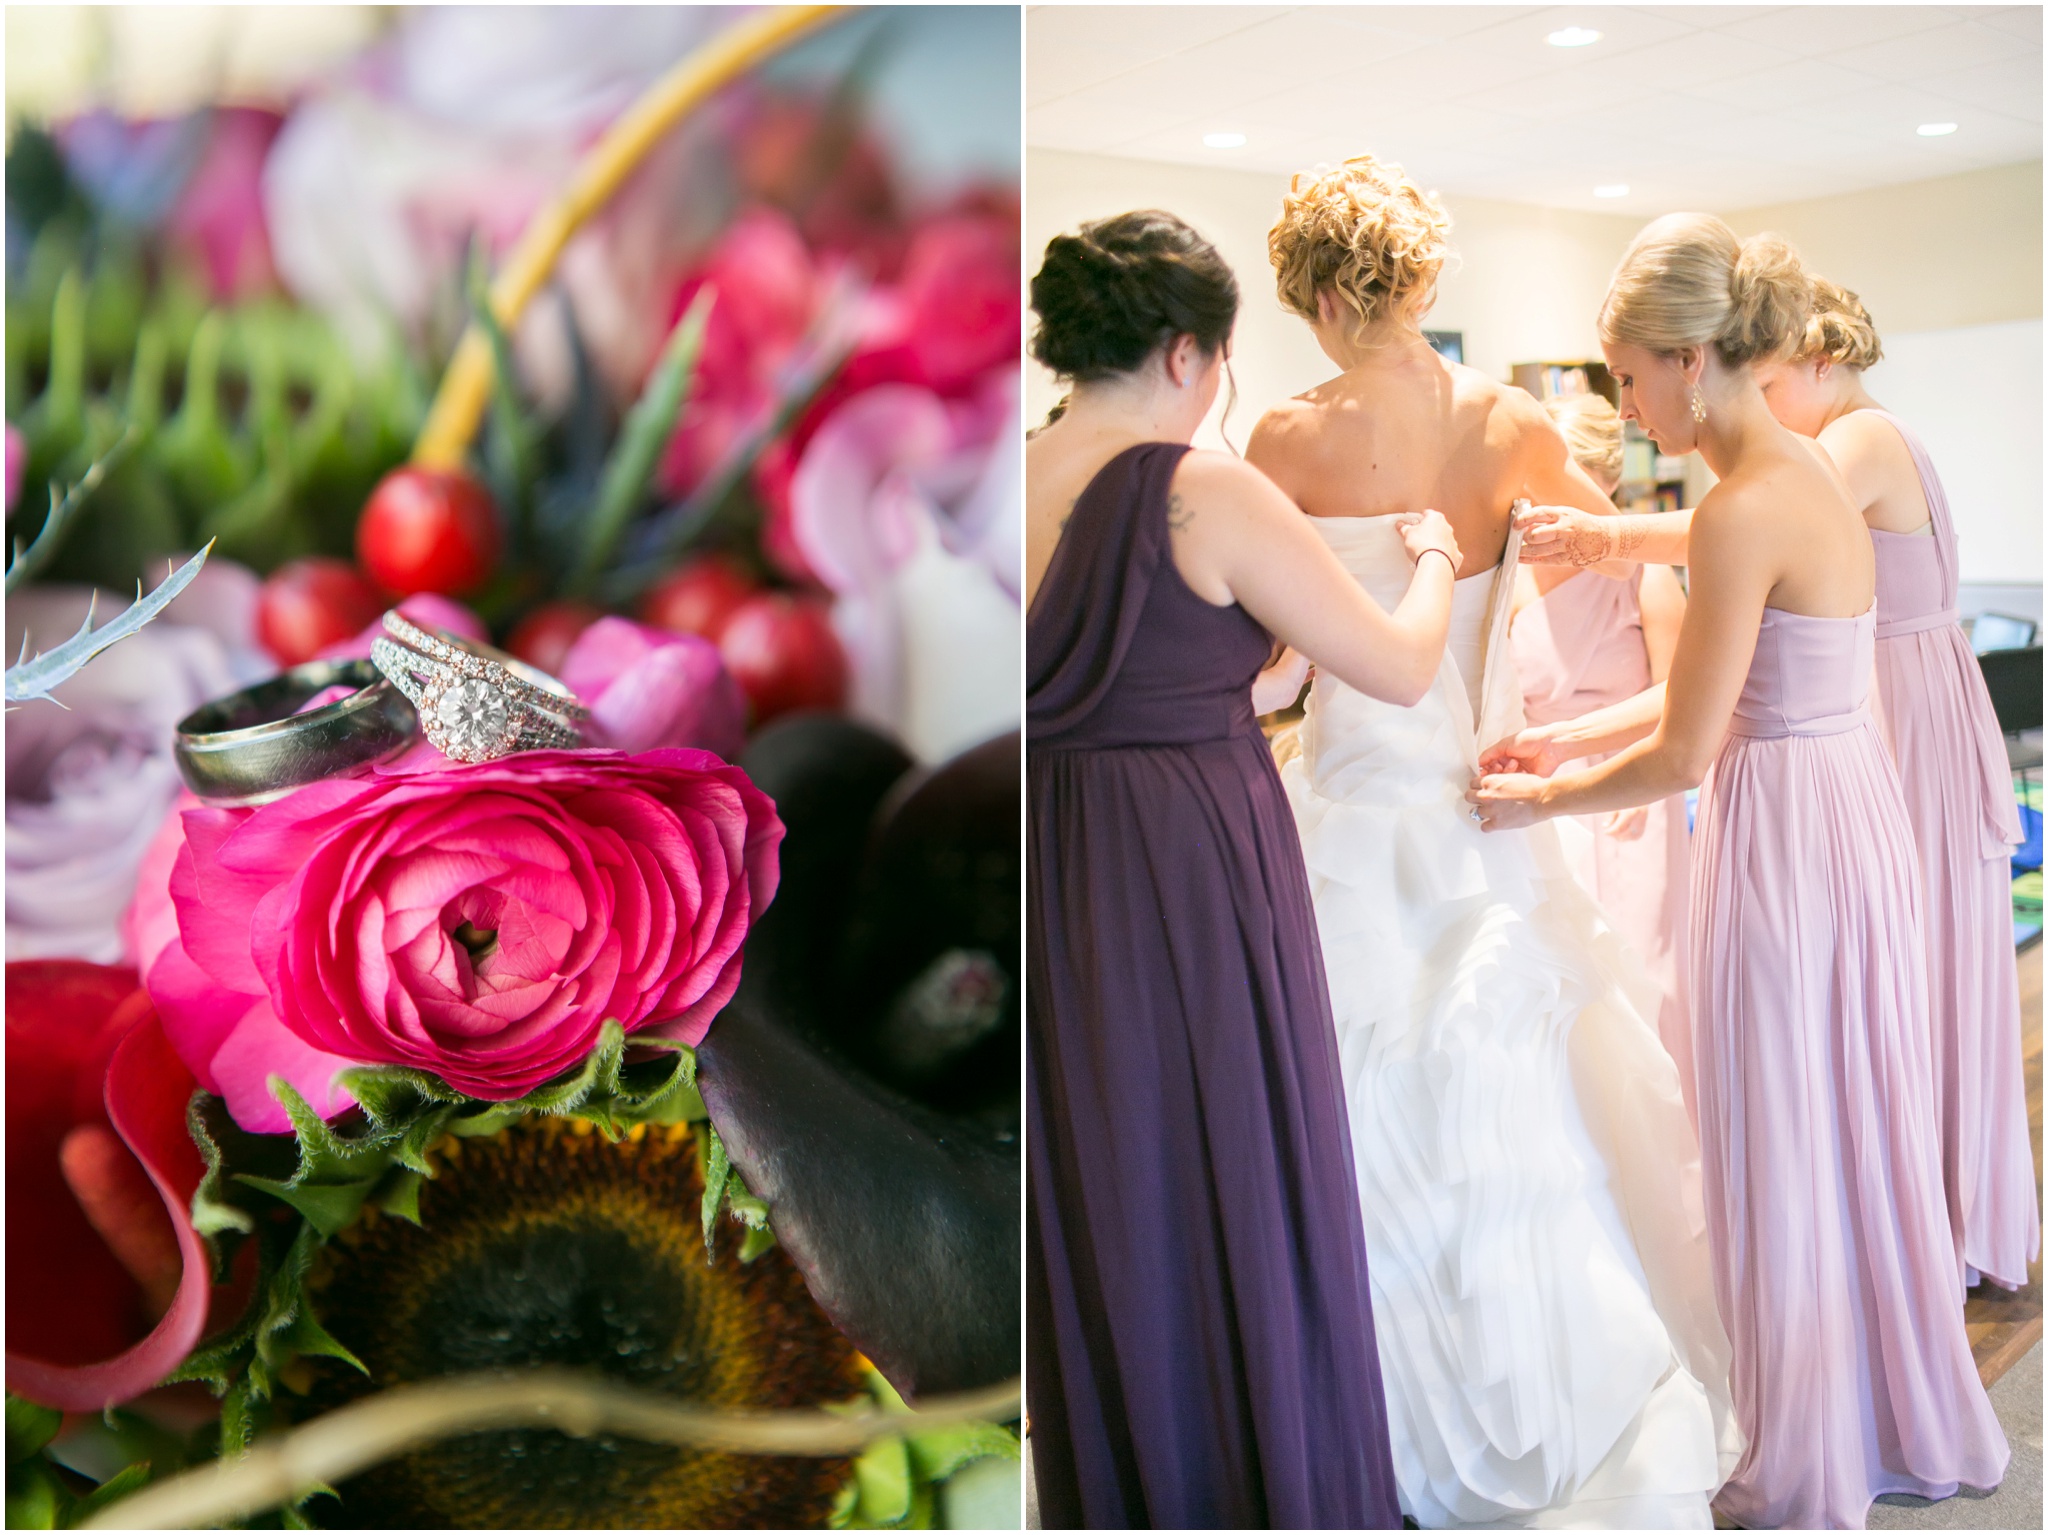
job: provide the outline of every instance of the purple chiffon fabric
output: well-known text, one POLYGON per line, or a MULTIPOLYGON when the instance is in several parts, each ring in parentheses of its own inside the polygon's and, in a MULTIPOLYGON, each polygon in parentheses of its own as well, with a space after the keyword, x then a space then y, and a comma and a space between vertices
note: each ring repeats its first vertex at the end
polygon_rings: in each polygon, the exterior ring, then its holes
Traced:
POLYGON ((1877 559, 1876 675, 1880 725, 1899 771, 1923 880, 1937 1107, 1941 1126, 1944 1185, 1967 1285, 1986 1279, 2005 1288, 2021 1287, 2040 1245, 2039 1206, 2025 1095, 2016 965, 2012 937, 2010 851, 2022 838, 2002 736, 1980 668, 1957 620, 1957 541, 1943 487, 1920 441, 1888 412, 1874 412, 1896 429, 1914 459, 1932 522, 1931 536, 1872 531, 1877 559))
POLYGON ((1178 576, 1169 548, 1165 503, 1184 445, 1142 444, 1111 460, 1079 500, 1029 615, 1028 1380, 1034 1466, 1045 1527, 1397 1527, 1400 1522, 1370 1307, 1363 1234, 1328 998, 1299 839, 1248 695, 1271 641, 1243 609, 1206 604, 1178 576))
POLYGON ((1929 1034, 1918 861, 1897 774, 1868 710, 1876 615, 1834 620, 1766 609, 1751 669, 1725 744, 1702 790, 1694 843, 1692 999, 1705 1190, 1719 1306, 1734 1348, 1733 1389, 1749 1447, 1715 1507, 1747 1528, 1863 1528, 1872 1498, 1893 1491, 1935 1498, 1999 1482, 2010 1453, 1977 1373, 1963 1325, 1963 1291, 1944 1197, 1929 1034))

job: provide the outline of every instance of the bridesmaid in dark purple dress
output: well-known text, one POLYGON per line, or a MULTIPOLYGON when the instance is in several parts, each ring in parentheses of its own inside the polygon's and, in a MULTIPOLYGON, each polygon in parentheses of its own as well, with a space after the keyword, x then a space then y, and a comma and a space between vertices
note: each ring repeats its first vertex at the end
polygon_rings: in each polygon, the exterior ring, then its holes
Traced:
POLYGON ((1398 1527, 1399 1521, 1341 1079, 1300 841, 1249 698, 1275 634, 1359 687, 1408 703, 1426 687, 1442 649, 1457 549, 1441 516, 1412 518, 1403 533, 1420 564, 1406 601, 1389 616, 1349 578, 1285 496, 1240 460, 1187 446, 1215 394, 1236 305, 1235 280, 1210 246, 1168 214, 1110 218, 1053 241, 1033 286, 1036 357, 1076 385, 1066 413, 1029 445, 1027 559, 1037 586, 1028 617, 1028 1407, 1034 1470, 1045 1527, 1398 1527))

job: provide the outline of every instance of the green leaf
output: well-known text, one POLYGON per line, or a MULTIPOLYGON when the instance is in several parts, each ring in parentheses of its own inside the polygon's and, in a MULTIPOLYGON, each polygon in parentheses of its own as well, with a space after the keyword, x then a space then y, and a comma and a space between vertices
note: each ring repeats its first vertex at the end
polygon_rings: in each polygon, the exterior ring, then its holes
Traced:
POLYGON ((55 1437, 63 1422, 62 1411, 17 1396, 10 1392, 5 1399, 6 1425, 6 1460, 10 1466, 34 1456, 55 1437))
POLYGON ((648 482, 675 429, 694 375, 716 290, 706 284, 673 329, 657 367, 624 422, 601 478, 596 500, 585 520, 583 546, 569 586, 574 593, 585 594, 611 559, 631 517, 645 495, 648 482))
POLYGON ((372 1198, 376 1208, 391 1216, 404 1220, 416 1226, 421 1224, 418 1206, 419 1196, 424 1177, 421 1173, 407 1168, 401 1168, 390 1175, 372 1198))
POLYGON ((1014 1460, 1022 1458, 1018 1437, 1005 1426, 983 1422, 969 1422, 941 1427, 907 1437, 907 1447, 915 1473, 926 1482, 942 1482, 970 1462, 993 1456, 1014 1460))
POLYGON ((379 1180, 369 1176, 346 1184, 297 1184, 238 1173, 235 1181, 269 1194, 293 1207, 325 1237, 333 1236, 354 1222, 379 1180))
POLYGON ((754 1231, 767 1229, 769 1224, 769 1208, 766 1202, 746 1190, 735 1174, 728 1186, 726 1210, 743 1225, 754 1231))
POLYGON ((889 1438, 874 1442, 856 1458, 855 1469, 861 1518, 877 1526, 896 1526, 911 1514, 912 1492, 911 1465, 906 1445, 901 1438, 889 1438))
POLYGON ((58 1480, 54 1470, 46 1461, 35 1459, 8 1468, 6 1480, 6 1524, 9 1529, 54 1529, 67 1524, 71 1496, 58 1480))
POLYGON ((272 1096, 284 1107, 292 1123, 300 1154, 300 1166, 290 1181, 295 1188, 311 1184, 340 1185, 378 1177, 390 1163, 393 1134, 375 1129, 362 1139, 340 1137, 282 1077, 272 1076, 268 1083, 272 1096))
POLYGON ((772 1229, 764 1227, 759 1229, 749 1229, 743 1238, 738 1257, 742 1264, 750 1264, 763 1254, 777 1245, 777 1238, 772 1229))
MULTIPOLYGON (((187 1119, 188 1129, 205 1162, 206 1171, 192 1199, 191 1214, 195 1227, 202 1235, 212 1238, 227 1232, 248 1233, 255 1229, 252 1217, 231 1200, 227 1186, 224 1149, 206 1120, 211 1095, 197 1090, 188 1104, 187 1119)), ((225 1271, 217 1260, 216 1280, 225 1279, 225 1271)))
POLYGON ((250 1374, 246 1374, 230 1387, 222 1399, 219 1427, 219 1460, 237 1459, 245 1453, 256 1432, 256 1414, 255 1387, 250 1374))
POLYGON ((23 584, 37 579, 61 548, 74 517, 108 475, 126 457, 139 439, 133 427, 123 431, 116 441, 88 467, 83 476, 60 497, 53 493, 51 507, 37 535, 25 550, 16 539, 5 575, 5 590, 11 593, 23 584))
POLYGON ((432 1074, 407 1067, 352 1067, 339 1073, 338 1084, 356 1099, 372 1122, 382 1129, 397 1129, 409 1124, 435 1106, 462 1103, 465 1098, 432 1074))
POLYGON ((699 1152, 702 1159, 704 1190, 701 1213, 707 1257, 715 1260, 715 1224, 731 1171, 731 1165, 728 1151, 713 1125, 707 1120, 698 1141, 699 1152))
POLYGON ((99 1511, 147 1485, 151 1479, 151 1463, 145 1461, 129 1465, 78 1501, 71 1511, 67 1522, 75 1527, 99 1511))
POLYGON ((522 409, 510 342, 490 303, 487 260, 480 242, 472 247, 469 274, 469 294, 472 317, 487 341, 493 366, 494 385, 491 396, 490 477, 510 523, 514 551, 524 551, 530 529, 532 488, 538 477, 534 461, 535 431, 522 409))
POLYGON ((254 1357, 247 1377, 257 1394, 267 1397, 278 1372, 298 1354, 320 1354, 342 1360, 367 1375, 367 1368, 315 1320, 303 1283, 321 1240, 315 1226, 303 1225, 268 1288, 265 1311, 256 1331, 254 1357))

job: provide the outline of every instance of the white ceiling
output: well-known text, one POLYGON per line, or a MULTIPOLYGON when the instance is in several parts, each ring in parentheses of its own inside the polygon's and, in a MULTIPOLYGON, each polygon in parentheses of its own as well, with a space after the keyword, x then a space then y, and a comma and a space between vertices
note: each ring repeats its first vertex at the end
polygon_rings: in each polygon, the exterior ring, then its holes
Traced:
POLYGON ((1026 23, 1026 141, 1029 146, 1285 173, 1366 151, 1401 164, 1416 178, 1442 191, 1549 206, 1638 215, 1682 206, 1715 211, 1790 201, 2041 158, 2041 6, 1733 5, 1524 7, 1436 4, 1369 6, 1029 6, 1026 23), (1598 29, 1601 41, 1575 49, 1547 45, 1546 35, 1571 25, 1598 29), (1243 148, 1212 150, 1201 139, 1210 132, 1243 132, 1243 148), (1959 130, 1943 138, 1918 136, 1918 124, 1952 120, 1959 130), (1626 183, 1628 197, 1596 200, 1593 186, 1626 183))

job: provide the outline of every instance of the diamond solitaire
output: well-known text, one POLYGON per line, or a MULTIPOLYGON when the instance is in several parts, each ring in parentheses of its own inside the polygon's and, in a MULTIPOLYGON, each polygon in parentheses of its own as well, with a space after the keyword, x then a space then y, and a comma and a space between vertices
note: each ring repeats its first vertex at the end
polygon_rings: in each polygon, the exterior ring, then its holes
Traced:
POLYGON ((459 762, 480 763, 525 750, 582 745, 580 724, 589 714, 569 690, 552 677, 509 656, 442 631, 431 633, 414 625, 394 610, 384 616, 385 635, 373 642, 372 658, 378 669, 415 704, 425 736, 441 753, 459 762))

